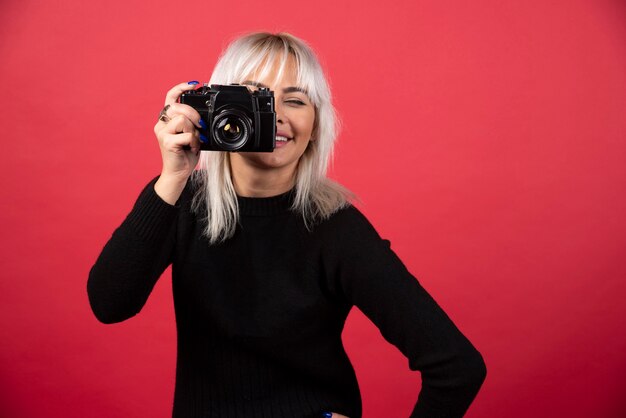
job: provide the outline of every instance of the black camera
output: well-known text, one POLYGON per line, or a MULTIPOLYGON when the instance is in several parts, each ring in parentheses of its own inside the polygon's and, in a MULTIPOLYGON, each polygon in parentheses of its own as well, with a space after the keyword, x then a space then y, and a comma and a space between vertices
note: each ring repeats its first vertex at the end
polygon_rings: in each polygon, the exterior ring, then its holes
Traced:
POLYGON ((236 84, 226 85, 209 85, 205 83, 202 87, 183 93, 180 97, 180 103, 186 104, 194 108, 200 115, 207 128, 199 131, 207 138, 201 141, 201 150, 227 151, 234 152, 272 152, 275 147, 276 125, 276 116, 274 104, 274 93, 268 88, 260 88, 255 91, 251 91, 245 86, 236 84))

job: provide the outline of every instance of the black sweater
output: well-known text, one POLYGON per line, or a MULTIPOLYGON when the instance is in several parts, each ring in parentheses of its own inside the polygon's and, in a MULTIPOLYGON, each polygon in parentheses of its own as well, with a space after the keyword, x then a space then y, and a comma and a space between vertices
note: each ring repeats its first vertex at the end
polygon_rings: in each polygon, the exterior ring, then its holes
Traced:
POLYGON ((210 245, 201 235, 202 222, 190 211, 191 181, 174 207, 166 203, 153 191, 157 177, 146 186, 128 216, 111 237, 90 272, 87 287, 90 304, 97 318, 104 323, 120 322, 138 314, 165 268, 171 263, 178 342, 173 418, 321 417, 321 411, 332 411, 354 418, 362 417, 361 399, 355 373, 341 342, 343 325, 352 306, 358 307, 379 329, 383 337, 407 357, 410 370, 422 372, 422 388, 411 417, 462 417, 477 393, 487 373, 482 357, 407 269, 361 213, 351 205, 307 231, 300 215, 289 210, 294 192, 267 198, 239 198, 240 220, 234 237, 219 245, 210 245))

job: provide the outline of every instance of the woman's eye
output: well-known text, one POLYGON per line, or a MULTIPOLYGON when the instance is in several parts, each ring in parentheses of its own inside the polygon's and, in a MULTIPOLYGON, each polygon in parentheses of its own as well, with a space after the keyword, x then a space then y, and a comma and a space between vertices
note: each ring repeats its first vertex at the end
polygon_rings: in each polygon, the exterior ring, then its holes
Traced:
POLYGON ((286 101, 286 103, 291 103, 299 105, 304 105, 305 103, 299 100, 288 100, 290 101, 286 101))

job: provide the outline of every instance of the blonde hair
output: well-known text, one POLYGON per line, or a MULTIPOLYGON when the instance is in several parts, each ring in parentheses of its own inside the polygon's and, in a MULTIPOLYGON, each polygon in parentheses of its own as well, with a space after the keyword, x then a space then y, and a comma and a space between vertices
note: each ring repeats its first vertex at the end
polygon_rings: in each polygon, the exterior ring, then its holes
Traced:
MULTIPOLYGON (((261 79, 267 76, 276 60, 281 60, 275 81, 280 80, 290 55, 295 58, 297 70, 297 84, 306 91, 315 108, 316 116, 311 141, 299 161, 296 171, 295 197, 291 210, 301 214, 307 229, 318 221, 329 217, 338 210, 349 205, 349 201, 355 198, 354 194, 339 184, 325 177, 331 159, 339 125, 335 110, 331 102, 331 92, 318 59, 310 47, 302 40, 288 33, 276 33, 258 32, 241 36, 230 43, 219 58, 209 83, 214 84, 242 83, 247 75, 257 73, 261 79)), ((234 234, 239 216, 237 197, 231 176, 230 160, 226 152, 201 152, 198 169, 191 175, 196 189, 192 204, 192 210, 206 221, 203 233, 211 244, 226 240, 234 234)))

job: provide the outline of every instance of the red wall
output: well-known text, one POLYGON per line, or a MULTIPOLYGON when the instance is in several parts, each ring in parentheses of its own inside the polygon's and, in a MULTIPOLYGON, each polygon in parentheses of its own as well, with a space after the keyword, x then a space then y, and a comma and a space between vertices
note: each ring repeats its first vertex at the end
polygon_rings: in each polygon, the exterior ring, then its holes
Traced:
MULTIPOLYGON (((175 333, 169 272, 162 278, 140 316, 110 327, 97 322, 90 311, 86 294, 87 272, 115 227, 123 220, 144 184, 160 171, 160 156, 152 128, 167 88, 184 80, 208 80, 219 51, 238 33, 254 30, 288 31, 307 40, 318 52, 329 75, 344 126, 331 175, 362 196, 362 209, 411 270, 485 356, 489 375, 467 417, 626 417, 623 382, 625 377, 626 181, 626 3, 617 0, 505 1, 336 1, 303 3, 292 1, 185 2, 125 0, 108 2, 5 0, 0 3, 1 178, 0 393, 2 417, 169 417, 174 392, 175 333)), ((365 417, 407 417, 417 397, 420 376, 409 371, 407 361, 358 310, 352 311, 343 337, 362 386, 365 417)))

